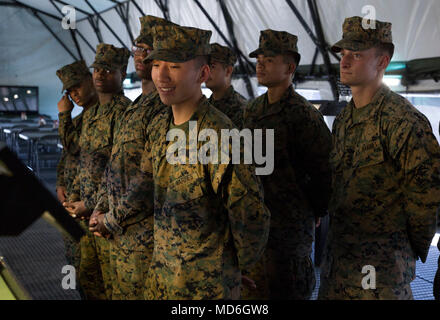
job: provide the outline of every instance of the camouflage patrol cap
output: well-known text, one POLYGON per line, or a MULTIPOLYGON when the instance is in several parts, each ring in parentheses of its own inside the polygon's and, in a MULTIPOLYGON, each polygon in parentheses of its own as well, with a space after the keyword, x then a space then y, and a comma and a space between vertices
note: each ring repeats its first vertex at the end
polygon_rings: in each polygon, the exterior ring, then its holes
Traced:
POLYGON ((157 25, 152 28, 153 38, 153 50, 143 61, 145 64, 154 59, 178 63, 187 61, 193 59, 197 56, 210 55, 211 49, 209 42, 212 33, 211 31, 194 28, 167 24, 169 25, 157 25))
POLYGON ((269 29, 260 31, 259 48, 249 54, 250 57, 255 58, 260 54, 267 56, 275 56, 281 54, 285 54, 290 53, 294 55, 296 59, 297 64, 299 64, 301 56, 298 52, 297 43, 298 39, 297 36, 284 31, 276 31, 269 29))
POLYGON ((229 47, 223 46, 217 43, 213 43, 212 45, 211 43, 211 48, 210 59, 224 63, 228 65, 234 66, 237 60, 237 56, 236 55, 229 47))
POLYGON ((81 83, 86 76, 91 74, 84 60, 80 60, 75 62, 71 64, 66 65, 56 71, 56 74, 59 78, 63 84, 62 92, 68 89, 81 83))
POLYGON ((334 44, 331 49, 335 52, 338 52, 344 49, 355 51, 361 51, 369 49, 381 43, 387 43, 393 45, 392 40, 391 23, 387 22, 383 22, 376 20, 367 20, 369 26, 375 26, 375 28, 364 28, 362 24, 363 18, 356 16, 354 17, 346 18, 343 24, 343 39, 334 44))
POLYGON ((139 36, 135 39, 135 43, 143 43, 153 47, 153 45, 152 28, 157 25, 175 24, 171 22, 162 18, 161 18, 154 16, 148 15, 146 16, 140 17, 141 28, 139 36))
POLYGON ((110 44, 100 43, 97 47, 95 59, 94 63, 89 67, 106 68, 113 70, 121 69, 127 66, 129 57, 130 57, 130 52, 125 48, 117 48, 110 44))

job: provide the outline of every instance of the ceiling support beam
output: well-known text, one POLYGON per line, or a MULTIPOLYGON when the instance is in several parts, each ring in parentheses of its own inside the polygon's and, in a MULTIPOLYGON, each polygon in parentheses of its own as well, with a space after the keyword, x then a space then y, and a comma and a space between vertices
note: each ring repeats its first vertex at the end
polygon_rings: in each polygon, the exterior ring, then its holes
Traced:
POLYGON ((255 95, 249 78, 255 73, 255 68, 249 69, 249 65, 245 65, 241 55, 235 35, 234 28, 234 23, 230 14, 223 0, 219 0, 220 6, 227 26, 228 32, 232 42, 232 46, 231 48, 237 55, 240 68, 245 71, 247 75, 244 79, 246 86, 247 91, 250 99, 254 99, 255 95))
POLYGON ((95 14, 98 19, 102 21, 107 28, 119 42, 122 46, 128 50, 130 50, 129 49, 119 37, 115 32, 101 16, 96 10, 90 3, 89 0, 84 0, 91 9, 95 14))
POLYGON ((331 64, 328 47, 327 48, 322 28, 322 26, 318 10, 316 3, 316 0, 308 0, 309 8, 311 12, 312 18, 314 22, 316 33, 318 37, 318 47, 320 50, 324 60, 324 63, 331 87, 333 95, 334 100, 337 101, 339 100, 339 94, 338 90, 337 79, 331 67, 331 64))
POLYGON ((56 34, 48 25, 39 15, 37 11, 33 11, 34 16, 41 22, 44 26, 52 35, 60 44, 71 56, 76 62, 78 59, 70 50, 64 43, 56 34))

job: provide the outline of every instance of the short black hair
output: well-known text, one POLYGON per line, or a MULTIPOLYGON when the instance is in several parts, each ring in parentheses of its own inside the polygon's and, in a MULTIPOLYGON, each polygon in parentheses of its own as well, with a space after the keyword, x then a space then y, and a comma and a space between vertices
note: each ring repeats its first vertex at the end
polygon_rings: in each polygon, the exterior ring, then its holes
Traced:
POLYGON ((283 62, 287 64, 293 63, 293 65, 294 63, 296 68, 298 64, 297 58, 294 54, 290 53, 285 53, 281 56, 283 56, 283 62))
POLYGON ((203 55, 199 56, 196 56, 195 58, 195 62, 196 68, 200 68, 205 65, 209 65, 210 60, 208 55, 203 55))
POLYGON ((377 55, 378 56, 385 54, 389 55, 391 61, 394 53, 394 45, 390 43, 381 43, 375 46, 377 55))

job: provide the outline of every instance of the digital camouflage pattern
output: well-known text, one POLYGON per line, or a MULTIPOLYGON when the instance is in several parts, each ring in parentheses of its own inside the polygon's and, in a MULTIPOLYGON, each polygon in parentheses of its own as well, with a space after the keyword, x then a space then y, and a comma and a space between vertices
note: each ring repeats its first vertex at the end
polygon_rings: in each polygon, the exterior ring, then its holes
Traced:
POLYGON ((217 43, 213 43, 212 45, 211 43, 211 50, 210 57, 211 61, 213 60, 218 61, 222 63, 227 65, 234 66, 237 61, 237 56, 229 47, 223 46, 217 43))
MULTIPOLYGON (((58 114, 59 122, 58 133, 59 131, 60 140, 63 146, 63 151, 68 153, 78 155, 80 151, 79 141, 82 134, 86 134, 84 131, 83 123, 88 122, 91 117, 95 114, 98 107, 99 107, 99 103, 96 104, 85 109, 81 112, 81 121, 76 123, 74 121, 71 116, 71 111, 62 112, 58 114)), ((79 192, 77 195, 79 196, 79 192)))
MULTIPOLYGON (((266 245, 269 227, 270 213, 264 205, 262 190, 253 165, 212 164, 169 164, 166 155, 169 142, 165 140, 172 118, 172 108, 168 108, 155 118, 149 128, 148 137, 141 165, 142 170, 153 175, 155 188, 154 229, 154 250, 146 284, 145 299, 238 299, 241 280, 241 269, 248 268, 259 259, 266 245)), ((232 122, 222 113, 208 103, 206 98, 202 97, 190 121, 197 121, 197 130, 212 129, 221 137, 220 129, 234 129, 232 122)), ((196 145, 199 151, 203 142, 196 145)), ((219 152, 226 152, 219 147, 219 152)))
POLYGON ((355 16, 355 17, 346 18, 343 24, 343 39, 333 45, 331 49, 335 52, 338 52, 344 49, 355 51, 361 51, 369 49, 381 43, 387 43, 392 44, 392 32, 391 30, 392 24, 388 22, 382 22, 377 20, 369 19, 365 21, 369 25, 375 25, 375 29, 371 28, 364 28, 362 25, 363 18, 355 16))
MULTIPOLYGON (((97 197, 103 174, 110 156, 114 134, 114 130, 126 109, 132 103, 129 99, 121 94, 116 94, 109 103, 101 105, 97 108, 95 113, 87 123, 83 123, 84 130, 87 134, 81 135, 79 143, 81 151, 80 154, 80 170, 79 179, 81 199, 89 210, 93 210, 97 203, 97 197)), ((90 267, 89 271, 80 269, 81 273, 93 274, 96 270, 96 258, 98 258, 107 299, 112 299, 112 279, 113 275, 110 266, 110 246, 109 241, 101 237, 94 236, 94 246, 89 246, 83 250, 82 247, 81 266, 90 267)))
POLYGON ((59 78, 63 84, 62 92, 65 90, 69 89, 74 86, 80 84, 85 77, 91 75, 90 71, 85 62, 86 61, 80 60, 68 65, 66 65, 60 69, 56 71, 56 74, 59 78))
MULTIPOLYGON (((79 152, 75 154, 70 154, 67 150, 63 149, 62 156, 57 167, 57 186, 64 186, 66 189, 66 201, 79 201, 79 195, 78 190, 74 190, 74 181, 78 173, 77 171, 79 166, 79 152)), ((68 264, 74 266, 77 271, 79 270, 80 256, 80 252, 79 243, 76 242, 69 237, 63 236, 65 247, 65 253, 68 264)), ((82 123, 83 112, 73 119, 71 128, 80 134, 82 123)))
POLYGON ((184 27, 172 24, 166 25, 157 25, 152 28, 152 35, 154 40, 153 45, 153 51, 144 59, 144 63, 147 63, 152 60, 159 60, 180 63, 193 59, 197 56, 206 56, 210 54, 211 50, 209 42, 212 32, 207 30, 189 27, 184 27))
POLYGON ((393 288, 387 287, 365 290, 361 287, 347 287, 342 284, 337 284, 330 286, 324 285, 322 291, 320 288, 320 299, 324 300, 329 298, 321 298, 322 297, 331 297, 330 300, 413 300, 413 296, 412 291, 410 284, 407 284, 400 287, 393 288))
POLYGON ((139 36, 135 39, 135 43, 143 43, 153 47, 153 43, 152 28, 157 25, 164 25, 171 24, 175 24, 165 19, 154 16, 149 15, 138 18, 140 19, 141 27, 139 36))
POLYGON ((109 103, 101 105, 93 111, 96 111, 90 118, 88 122, 83 122, 83 130, 86 134, 80 135, 79 145, 81 150, 80 155, 80 171, 79 178, 81 198, 85 203, 86 208, 93 210, 97 203, 97 197, 102 177, 111 153, 113 143, 115 128, 122 117, 126 109, 132 102, 122 94, 116 94, 109 103))
POLYGON ((128 60, 130 56, 130 51, 125 48, 117 48, 110 44, 101 43, 97 45, 95 60, 90 67, 93 68, 106 68, 112 70, 124 70, 128 64, 128 60))
POLYGON ((116 129, 109 164, 105 173, 96 210, 106 212, 104 222, 107 228, 113 235, 114 239, 111 246, 113 273, 117 278, 113 285, 113 299, 143 299, 143 294, 146 277, 153 250, 154 185, 151 175, 145 175, 140 169, 140 164, 147 136, 147 128, 153 117, 165 107, 160 100, 159 94, 155 90, 147 95, 141 95, 125 112, 116 129))
POLYGON ((63 149, 61 156, 61 157, 57 165, 56 174, 56 188, 61 187, 65 187, 64 174, 64 170, 66 158, 66 153, 63 149))
MULTIPOLYGON (((116 122, 120 120, 125 109, 132 101, 122 95, 115 95, 110 103, 103 105, 98 104, 84 111, 82 128, 79 137, 77 131, 73 130, 70 112, 59 114, 60 122, 59 131, 61 140, 66 150, 80 152, 80 164, 79 173, 74 181, 73 186, 81 200, 85 202, 87 208, 93 210, 97 202, 97 196, 103 173, 110 155, 113 139, 113 129, 116 122)), ((111 286, 112 276, 110 270, 109 245, 108 240, 95 236, 88 231, 88 219, 84 224, 87 235, 80 240, 81 254, 81 260, 79 272, 80 285, 83 289, 87 299, 111 299, 111 286)))
MULTIPOLYGON (((76 151, 73 153, 71 153, 63 147, 62 156, 59 163, 57 167, 57 186, 62 186, 66 187, 67 201, 79 201, 77 190, 74 190, 74 180, 77 175, 77 171, 79 164, 79 149, 72 146, 71 150, 76 151)), ((81 132, 82 124, 83 112, 77 116, 72 120, 66 113, 66 118, 70 118, 72 124, 69 129, 76 133, 74 134, 79 136, 81 132)), ((65 116, 60 114, 60 118, 63 118, 65 116)), ((64 125, 59 131, 66 127, 64 125)))
POLYGON ((376 274, 376 286, 378 290, 394 290, 408 285, 415 277, 415 269, 417 257, 425 262, 432 238, 436 229, 436 216, 440 201, 440 148, 433 134, 428 120, 404 98, 382 86, 368 105, 360 109, 364 111, 353 121, 354 104, 353 99, 337 117, 333 125, 333 147, 330 157, 333 176, 332 195, 329 207, 331 221, 321 269, 320 299, 348 299, 344 292, 337 289, 343 287, 364 292, 365 297, 372 297, 368 290, 361 290, 361 283, 365 274, 361 273, 363 266, 369 265, 374 266, 376 274))
POLYGON ((225 94, 221 99, 217 100, 214 99, 213 95, 211 95, 208 101, 211 104, 228 116, 232 121, 237 128, 241 128, 243 123, 243 114, 247 101, 242 95, 235 91, 231 85, 225 94))
POLYGON ((282 54, 294 54, 298 66, 301 56, 298 51, 297 44, 298 39, 296 35, 293 35, 285 31, 276 31, 269 29, 260 31, 259 48, 249 54, 250 58, 256 58, 260 54, 267 56, 274 56, 282 54))
POLYGON ((274 170, 272 174, 261 177, 264 189, 264 200, 271 213, 270 231, 267 249, 264 256, 254 269, 245 270, 245 274, 257 282, 257 292, 243 291, 243 298, 257 297, 263 299, 309 299, 315 284, 314 268, 310 260, 315 228, 315 217, 325 216, 331 189, 331 174, 328 158, 331 146, 331 135, 320 112, 290 86, 278 102, 269 105, 267 93, 248 103, 244 113, 244 128, 263 129, 263 150, 265 150, 265 130, 273 128, 275 137, 274 156, 274 170))

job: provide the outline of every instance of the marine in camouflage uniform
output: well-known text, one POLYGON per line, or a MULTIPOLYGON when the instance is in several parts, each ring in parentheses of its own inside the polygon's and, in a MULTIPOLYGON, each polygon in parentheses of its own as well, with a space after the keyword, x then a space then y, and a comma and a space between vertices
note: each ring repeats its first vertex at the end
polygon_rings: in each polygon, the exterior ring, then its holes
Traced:
MULTIPOLYGON (((247 268, 259 259, 266 244, 269 226, 270 213, 264 205, 262 191, 252 165, 210 164, 172 164, 167 161, 167 149, 171 142, 166 141, 167 132, 174 124, 174 117, 170 107, 156 116, 148 129, 148 137, 141 165, 143 171, 153 176, 155 194, 154 211, 154 250, 146 284, 145 299, 227 299, 238 298, 241 279, 240 269, 247 268)), ((173 26, 157 26, 153 29, 154 49, 146 59, 183 63, 188 62, 199 56, 206 56, 210 51, 209 40, 211 32, 194 28, 173 26)), ((212 107, 200 91, 200 99, 190 121, 196 121, 198 130, 211 129, 220 135, 220 129, 231 129, 235 126, 223 113, 212 107)), ((188 127, 188 121, 178 127, 188 127)), ((196 149, 202 148, 200 142, 196 149)))
POLYGON ((243 114, 244 108, 247 102, 245 98, 242 95, 235 91, 231 84, 231 78, 233 67, 237 61, 237 57, 233 51, 229 48, 214 42, 211 46, 210 63, 212 67, 219 68, 223 68, 223 71, 227 71, 230 67, 230 75, 225 75, 225 79, 219 79, 223 85, 220 89, 222 90, 227 89, 220 98, 214 97, 218 91, 218 83, 214 83, 212 77, 215 70, 211 69, 211 76, 206 82, 206 86, 211 89, 213 93, 208 100, 214 106, 228 116, 237 127, 241 128, 243 121, 243 114))
MULTIPOLYGON (((66 189, 66 201, 75 201, 79 200, 78 190, 74 190, 74 180, 77 176, 77 172, 79 165, 79 151, 78 140, 74 141, 61 139, 64 147, 60 161, 57 167, 57 187, 62 186, 66 189)), ((59 78, 63 83, 63 87, 62 91, 70 89, 81 84, 86 79, 92 76, 84 61, 78 61, 60 68, 56 73, 59 78)), ((71 112, 59 112, 60 126, 60 136, 65 137, 64 128, 70 128, 74 133, 73 135, 79 136, 81 131, 84 114, 89 113, 96 105, 89 106, 83 106, 84 110, 72 120, 71 116, 71 112)), ((80 255, 80 248, 79 244, 68 237, 64 237, 66 253, 66 257, 69 264, 74 266, 78 274, 79 273, 80 255)))
MULTIPOLYGON (((331 217, 327 243, 321 268, 321 282, 319 299, 413 299, 410 283, 415 277, 416 259, 425 262, 433 235, 436 229, 436 214, 440 201, 440 149, 427 119, 405 99, 379 83, 382 79, 379 72, 377 77, 379 88, 366 106, 356 106, 353 99, 336 118, 333 125, 333 146, 330 157, 333 176, 333 192, 329 207, 331 217), (372 276, 372 271, 363 270, 364 266, 375 267, 375 288, 368 289, 371 282, 363 277, 372 276)), ((345 19, 343 26, 343 39, 331 48, 336 52, 343 51, 349 58, 351 52, 358 52, 384 46, 394 49, 392 44, 391 23, 375 21, 376 29, 363 29, 361 16, 345 19)), ((340 70, 348 73, 355 61, 347 60, 342 57, 340 70)), ((377 65, 376 60, 364 61, 377 65)))
MULTIPOLYGON (((105 227, 112 233, 114 239, 111 243, 111 267, 114 278, 112 299, 143 299, 145 282, 153 250, 153 211, 154 198, 153 181, 151 175, 145 175, 140 169, 140 163, 146 140, 147 128, 152 118, 166 106, 161 103, 159 95, 154 87, 151 92, 143 92, 125 112, 115 133, 109 165, 105 173, 106 178, 100 192, 105 193, 98 197, 98 203, 94 210, 102 212, 106 212, 104 220, 105 227)), ((151 16, 140 17, 141 23, 141 32, 136 41, 137 45, 141 43, 153 48, 153 43, 150 31, 153 25, 168 23, 166 20, 151 16)), ((151 81, 151 64, 147 68, 148 72, 147 77, 142 82, 151 81)))
MULTIPOLYGON (((85 206, 91 213, 98 202, 97 196, 105 168, 109 159, 113 142, 114 130, 126 109, 132 102, 122 94, 122 89, 114 94, 110 102, 104 104, 100 103, 98 107, 93 109, 87 120, 83 122, 82 132, 79 138, 80 156, 80 169, 78 179, 75 180, 75 184, 80 193, 80 200, 85 202, 85 206)), ((112 275, 110 265, 109 240, 89 233, 81 239, 80 282, 88 299, 112 299, 112 275)), ((117 48, 111 45, 101 43, 97 47, 95 61, 90 67, 108 70, 119 70, 125 72, 130 53, 127 49, 117 48)), ((65 134, 72 135, 72 131, 65 134)))
MULTIPOLYGON (((330 195, 331 175, 328 159, 331 146, 331 134, 319 111, 293 89, 290 75, 281 88, 287 87, 278 102, 269 103, 269 93, 275 85, 268 83, 268 92, 250 102, 244 112, 244 128, 257 129, 273 129, 275 138, 274 163, 274 170, 272 174, 261 177, 265 193, 264 200, 271 213, 270 232, 267 248, 263 257, 253 269, 247 270, 244 274, 255 281, 257 289, 243 288, 242 295, 243 299, 309 299, 315 286, 314 266, 310 257, 314 240, 315 220, 325 215, 330 195)), ((250 54, 250 57, 264 58, 289 55, 294 58, 296 67, 300 59, 297 47, 297 37, 286 32, 267 30, 261 31, 259 48, 250 54)), ((269 71, 259 59, 257 66, 257 73, 261 68, 266 75, 269 71)), ((265 80, 259 78, 259 82, 264 84, 265 80)))

